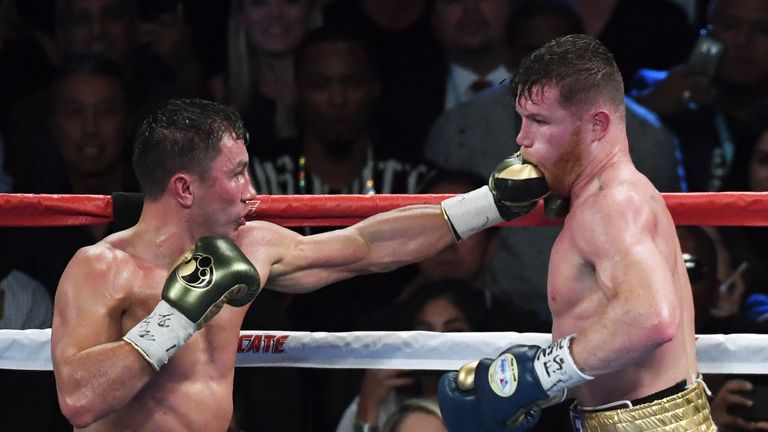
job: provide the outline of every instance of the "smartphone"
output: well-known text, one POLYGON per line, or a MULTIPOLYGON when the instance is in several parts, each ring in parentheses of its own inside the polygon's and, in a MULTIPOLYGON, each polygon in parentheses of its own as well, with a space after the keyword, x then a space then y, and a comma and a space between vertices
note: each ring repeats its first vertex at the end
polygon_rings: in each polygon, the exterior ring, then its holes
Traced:
POLYGON ((733 405, 728 408, 728 414, 739 417, 748 421, 768 421, 768 386, 759 386, 755 385, 752 391, 746 392, 739 392, 745 397, 753 401, 753 405, 749 407, 742 405, 733 405))
POLYGON ((410 370, 402 372, 401 376, 411 378, 413 379, 413 383, 405 386, 398 387, 396 390, 398 394, 408 397, 418 397, 422 395, 422 380, 427 379, 433 380, 436 385, 440 378, 447 371, 439 370, 410 370))
POLYGON ((704 84, 709 84, 725 51, 725 47, 723 43, 711 37, 706 31, 702 31, 699 36, 689 57, 688 64, 693 72, 695 79, 701 80, 704 84))

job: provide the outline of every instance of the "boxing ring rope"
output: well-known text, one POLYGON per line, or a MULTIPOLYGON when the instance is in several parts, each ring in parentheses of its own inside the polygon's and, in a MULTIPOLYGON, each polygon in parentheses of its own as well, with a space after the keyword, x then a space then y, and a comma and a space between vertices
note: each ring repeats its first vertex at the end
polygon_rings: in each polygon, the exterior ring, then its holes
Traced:
MULTIPOLYGON (((249 220, 265 220, 285 226, 346 226, 377 213, 413 204, 435 204, 453 195, 395 195, 381 194, 377 195, 266 195, 249 202, 250 207, 249 220)), ((112 218, 112 197, 99 195, 62 195, 0 194, 0 226, 51 226, 78 225, 109 222, 112 218)), ((721 192, 717 193, 662 193, 676 225, 768 226, 768 192, 721 192)), ((538 207, 525 217, 501 225, 514 226, 559 225, 563 220, 551 219, 544 215, 542 202, 538 207)))
MULTIPOLYGON (((551 335, 539 333, 492 332, 475 333, 389 332, 348 332, 344 333, 261 331, 242 331, 237 344, 237 366, 268 366, 291 367, 419 369, 445 370, 455 369, 467 362, 483 357, 494 357, 506 347, 518 343, 545 345, 551 341, 551 335)), ((284 196, 261 196, 250 203, 249 220, 266 220, 286 226, 345 226, 371 215, 407 205, 438 203, 451 195, 308 195, 284 196)), ((0 194, 0 226, 65 226, 110 222, 113 217, 113 197, 90 195, 52 195, 0 194)), ((685 194, 662 194, 677 225, 746 226, 768 226, 768 193, 683 193, 685 194)), ((743 373, 768 374, 768 335, 733 334, 729 335, 698 335, 696 344, 700 371, 704 373, 743 373)), ((50 343, 50 329, 37 330, 0 330, 0 369, 51 370, 50 343)), ((528 226, 561 224, 563 220, 552 220, 546 217, 541 204, 530 215, 504 225, 528 226)))
MULTIPOLYGON (((551 335, 540 333, 493 332, 473 333, 439 333, 420 331, 390 332, 347 332, 343 333, 260 331, 242 331, 236 346, 237 353, 236 366, 258 366, 323 368, 374 368, 424 370, 455 370, 465 363, 484 357, 495 357, 510 345, 523 343, 543 346, 551 343, 551 335)), ((701 335, 697 337, 697 351, 699 371, 703 373, 746 374, 768 374, 768 335, 734 334, 730 335, 701 335)), ((50 341, 50 329, 38 330, 0 330, 0 369, 51 370, 50 341)))

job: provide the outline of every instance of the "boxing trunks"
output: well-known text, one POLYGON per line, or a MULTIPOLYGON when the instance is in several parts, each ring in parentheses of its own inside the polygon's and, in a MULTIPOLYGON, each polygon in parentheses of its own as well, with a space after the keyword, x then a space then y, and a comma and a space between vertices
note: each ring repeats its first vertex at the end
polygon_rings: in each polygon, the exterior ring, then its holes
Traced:
POLYGON ((633 432, 658 430, 688 432, 716 432, 717 429, 711 417, 706 388, 699 377, 690 387, 683 381, 667 389, 635 401, 623 401, 596 408, 580 407, 576 405, 571 407, 571 420, 574 432, 633 432))

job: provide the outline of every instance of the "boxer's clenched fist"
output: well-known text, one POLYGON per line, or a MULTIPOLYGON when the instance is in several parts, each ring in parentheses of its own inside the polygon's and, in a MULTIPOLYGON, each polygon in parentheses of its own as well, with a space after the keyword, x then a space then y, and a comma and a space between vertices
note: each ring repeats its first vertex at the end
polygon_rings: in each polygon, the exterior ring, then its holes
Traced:
POLYGON ((582 373, 575 365, 569 351, 570 335, 544 348, 532 345, 514 345, 503 352, 495 359, 485 358, 467 365, 457 372, 450 372, 442 376, 438 386, 438 399, 445 423, 450 432, 513 432, 524 431, 534 426, 540 417, 542 408, 562 401, 565 397, 566 389, 593 378, 582 373))
POLYGON ((536 166, 525 161, 518 153, 503 160, 492 172, 489 179, 489 185, 464 194, 450 198, 442 202, 443 211, 456 239, 461 240, 485 228, 496 225, 504 220, 512 220, 523 216, 530 212, 536 205, 539 199, 546 197, 549 193, 549 189, 543 174, 536 166))
POLYGON ((137 349, 156 370, 168 362, 169 358, 198 330, 219 312, 225 303, 235 306, 242 306, 253 300, 261 289, 259 273, 238 247, 228 239, 211 237, 202 237, 179 261, 167 279, 163 288, 161 300, 152 313, 130 330, 123 338, 137 349))

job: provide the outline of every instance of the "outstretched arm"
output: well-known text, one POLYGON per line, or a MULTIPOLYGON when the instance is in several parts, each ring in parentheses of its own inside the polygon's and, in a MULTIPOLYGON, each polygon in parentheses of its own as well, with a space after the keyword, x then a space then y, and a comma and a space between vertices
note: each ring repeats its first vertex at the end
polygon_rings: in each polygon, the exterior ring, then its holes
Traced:
POLYGON ((258 262, 259 248, 265 244, 276 245, 277 256, 265 264, 270 266, 268 285, 273 289, 292 292, 306 292, 339 280, 364 273, 389 271, 406 264, 421 261, 450 245, 453 240, 458 241, 503 221, 524 216, 536 206, 537 201, 548 194, 548 188, 541 172, 517 154, 502 161, 490 176, 489 185, 445 200, 439 205, 421 205, 405 207, 376 215, 348 228, 328 233, 303 238, 275 229, 278 241, 268 238, 260 238, 255 229, 246 229, 240 245, 253 262, 258 262))
POLYGON ((62 277, 57 291, 52 329, 52 357, 59 401, 63 413, 75 427, 85 427, 122 407, 147 383, 153 372, 150 366, 130 344, 122 340, 121 316, 124 309, 120 295, 114 291, 116 276, 111 269, 118 268, 114 254, 98 246, 80 250, 71 261, 62 277))
POLYGON ((439 205, 422 205, 405 207, 376 215, 347 228, 310 236, 301 236, 289 230, 276 227, 268 230, 259 229, 259 224, 247 228, 240 245, 244 252, 256 263, 267 245, 276 254, 272 256, 267 287, 286 292, 307 292, 346 278, 365 273, 389 271, 406 264, 423 260, 453 243, 453 236, 439 205), (268 238, 261 236, 266 230, 268 238))

